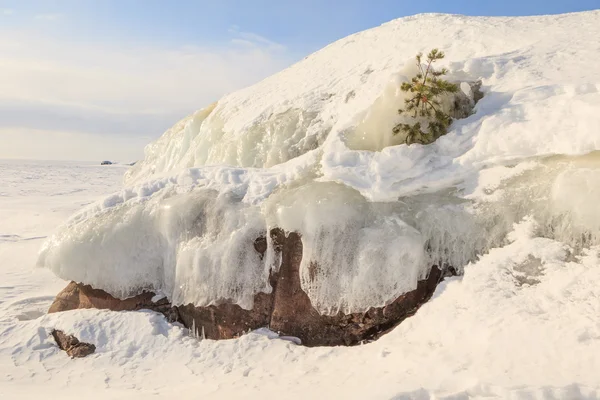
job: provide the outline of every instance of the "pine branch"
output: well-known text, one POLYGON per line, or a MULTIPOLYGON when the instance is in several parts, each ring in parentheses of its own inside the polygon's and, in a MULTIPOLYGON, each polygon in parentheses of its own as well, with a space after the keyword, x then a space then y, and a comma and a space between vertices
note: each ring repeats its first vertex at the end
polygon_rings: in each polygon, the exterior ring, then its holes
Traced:
POLYGON ((401 91, 415 93, 412 97, 405 99, 405 108, 397 110, 399 114, 414 111, 413 118, 422 117, 434 117, 428 124, 426 132, 422 129, 419 121, 413 124, 399 123, 392 130, 395 135, 403 131, 406 135, 405 144, 417 143, 426 144, 430 143, 446 133, 453 119, 441 110, 441 103, 438 98, 441 94, 458 92, 458 86, 440 78, 449 72, 445 67, 437 71, 432 67, 436 61, 444 58, 445 54, 437 49, 432 49, 427 56, 427 61, 425 66, 422 62, 422 53, 417 53, 416 60, 419 71, 410 81, 401 84, 401 91))

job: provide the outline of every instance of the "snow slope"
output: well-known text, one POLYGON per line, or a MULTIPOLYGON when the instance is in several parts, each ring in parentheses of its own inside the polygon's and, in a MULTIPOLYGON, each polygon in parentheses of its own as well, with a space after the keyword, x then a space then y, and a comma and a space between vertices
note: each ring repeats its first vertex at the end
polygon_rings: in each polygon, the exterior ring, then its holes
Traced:
MULTIPOLYGON (((465 274, 441 284, 433 298, 416 315, 376 342, 355 348, 304 349, 262 330, 232 341, 202 342, 185 338, 187 332, 156 315, 79 311, 15 322, 14 304, 6 304, 0 344, 0 366, 9 376, 0 389, 11 395, 32 393, 24 382, 44 383, 47 393, 81 392, 100 387, 116 398, 220 395, 225 398, 252 396, 424 399, 515 398, 519 399, 596 398, 600 395, 600 326, 597 321, 599 303, 600 201, 600 69, 600 11, 555 16, 494 18, 426 14, 400 19, 338 41, 273 77, 230 95, 182 121, 146 149, 146 158, 126 173, 124 189, 106 185, 113 193, 77 212, 43 244, 38 262, 62 278, 80 280, 124 297, 146 289, 162 291, 175 303, 211 304, 228 297, 248 309, 256 292, 270 290, 266 277, 271 266, 278 267, 271 251, 262 261, 247 244, 274 225, 303 234, 302 286, 320 312, 357 311, 383 304, 412 288, 432 263, 449 262, 465 274), (397 84, 409 77, 414 54, 435 47, 445 50, 452 80, 482 80, 485 94, 471 117, 454 122, 450 133, 429 146, 401 145, 389 134, 403 99, 397 84), (52 344, 47 331, 56 325, 97 344, 99 354, 70 363, 52 344), (321 274, 309 279, 309 262, 318 261, 321 274)), ((5 247, 13 273, 23 249, 5 247)), ((38 316, 37 308, 18 311, 23 315, 38 316)), ((41 207, 54 201, 49 195, 39 201, 41 207)), ((81 187, 106 179, 98 176, 81 187)), ((53 185, 42 178, 35 185, 53 185)), ((67 202, 76 192, 58 198, 67 202)), ((56 177, 71 173, 61 168, 56 177)), ((10 227, 21 222, 14 215, 10 227)), ((31 291, 15 283, 23 294, 31 291)))
MULTIPOLYGON (((274 226, 299 231, 305 239, 301 271, 303 288, 321 313, 356 312, 383 305, 415 287, 433 263, 450 263, 459 269, 502 242, 514 223, 533 213, 547 234, 558 218, 563 227, 550 235, 578 247, 582 232, 596 238, 599 226, 584 226, 589 219, 571 214, 571 204, 551 208, 553 212, 537 213, 536 202, 550 197, 561 203, 561 179, 575 167, 578 157, 600 149, 600 113, 600 70, 594 67, 600 54, 599 11, 548 17, 490 18, 426 14, 400 19, 336 42, 295 65, 251 87, 229 95, 180 122, 146 149, 146 158, 126 173, 126 188, 82 211, 68 222, 46 244, 39 261, 61 277, 86 282, 123 298, 147 289, 164 292, 175 303, 213 304, 228 298, 248 309, 256 292, 269 292, 268 273, 274 258, 260 259, 248 243, 274 226), (437 47, 446 51, 450 80, 482 80, 485 94, 472 116, 454 123, 449 134, 429 146, 401 146, 391 132, 404 101, 398 84, 413 75, 415 53, 437 47), (544 181, 534 200, 509 191, 491 207, 486 199, 472 197, 482 175, 494 176, 499 186, 505 176, 527 168, 537 171, 529 176, 534 182, 544 181), (322 266, 314 279, 308 271, 311 261, 322 266), (572 159, 539 161, 549 155, 571 155, 572 159), (505 213, 509 203, 516 212, 505 213)), ((592 197, 583 206, 592 208, 599 195, 587 192, 597 182, 594 173, 576 169, 581 184, 566 191, 592 197)))

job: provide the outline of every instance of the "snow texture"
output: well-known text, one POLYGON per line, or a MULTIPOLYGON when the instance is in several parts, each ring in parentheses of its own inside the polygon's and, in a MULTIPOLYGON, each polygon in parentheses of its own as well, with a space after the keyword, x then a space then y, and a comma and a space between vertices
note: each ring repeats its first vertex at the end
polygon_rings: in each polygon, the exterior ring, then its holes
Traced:
POLYGON ((298 231, 303 236, 302 286, 320 313, 355 312, 386 304, 413 288, 433 264, 449 264, 461 271, 478 258, 505 244, 514 224, 532 217, 541 240, 558 240, 579 256, 600 242, 600 220, 597 214, 600 148, 600 69, 592 67, 600 62, 600 12, 521 18, 489 18, 428 14, 400 19, 337 41, 291 67, 247 89, 232 93, 180 122, 146 149, 146 158, 126 173, 125 188, 80 211, 45 243, 38 261, 62 278, 82 281, 123 298, 147 289, 162 292, 176 304, 193 303, 200 306, 230 300, 248 309, 256 292, 269 292, 268 269, 278 267, 271 244, 263 261, 253 249, 253 240, 275 227, 298 231), (446 52, 447 79, 460 82, 482 80, 485 94, 472 115, 453 124, 448 134, 430 145, 402 145, 400 137, 391 136, 391 128, 401 119, 396 110, 404 105, 399 83, 408 80, 414 70, 414 54, 436 48, 446 52))
MULTIPOLYGON (((81 310, 45 315, 56 294, 68 283, 55 277, 49 270, 34 268, 37 250, 59 221, 99 196, 118 190, 124 169, 67 163, 0 161, 0 395, 1 399, 111 399, 120 400, 190 398, 290 398, 396 399, 549 400, 597 399, 600 395, 600 326, 597 319, 600 312, 600 247, 595 246, 579 251, 563 242, 540 236, 544 226, 531 217, 511 227, 504 243, 464 268, 464 276, 442 281, 432 299, 413 316, 375 342, 356 347, 305 348, 262 328, 234 340, 216 341, 195 339, 186 328, 168 323, 162 315, 149 312, 114 312, 98 310, 81 310), (96 354, 74 361, 57 347, 50 334, 55 327, 97 346, 96 354)), ((479 176, 476 188, 464 189, 481 202, 493 204, 502 194, 504 187, 498 176, 517 178, 539 164, 494 168, 479 176)), ((577 160, 576 168, 593 169, 593 156, 577 160)), ((570 186, 577 191, 570 201, 582 201, 584 188, 570 186)))

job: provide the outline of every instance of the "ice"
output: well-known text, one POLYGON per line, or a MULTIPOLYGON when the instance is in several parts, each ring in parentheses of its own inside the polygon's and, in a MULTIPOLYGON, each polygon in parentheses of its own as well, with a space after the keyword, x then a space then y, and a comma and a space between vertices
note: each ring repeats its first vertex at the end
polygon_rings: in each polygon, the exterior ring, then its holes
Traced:
POLYGON ((278 267, 270 245, 264 260, 253 250, 253 241, 276 226, 303 235, 302 286, 320 313, 355 312, 386 304, 413 288, 432 265, 450 265, 460 272, 497 247, 506 245, 514 225, 529 217, 536 223, 536 236, 568 245, 578 255, 598 243, 600 222, 593 207, 598 201, 597 155, 600 148, 599 69, 590 67, 596 58, 598 11, 559 17, 503 18, 478 18, 430 14, 401 19, 338 41, 254 86, 230 94, 181 121, 146 149, 146 157, 127 173, 124 189, 79 212, 47 241, 39 260, 62 278, 83 281, 122 298, 146 289, 159 290, 176 303, 213 304, 228 300, 250 309, 254 294, 269 291, 268 269, 278 267), (469 117, 455 121, 446 135, 429 145, 403 145, 401 135, 392 136, 392 127, 405 117, 397 115, 405 95, 398 85, 412 77, 416 68, 414 55, 434 48, 442 49, 447 56, 436 67, 448 67, 448 79, 457 82, 481 80, 484 94, 469 117))
POLYGON ((251 309, 253 305, 253 296, 260 291, 270 292, 268 281, 270 266, 267 259, 263 260, 250 244, 257 238, 266 234, 266 227, 263 219, 257 207, 245 205, 237 199, 214 192, 207 193, 202 190, 192 198, 188 195, 170 201, 162 206, 169 211, 163 218, 170 226, 170 258, 164 264, 164 269, 167 274, 174 272, 174 283, 163 288, 173 295, 169 296, 175 304, 187 304, 210 305, 225 300, 233 300, 243 308, 251 309))
MULTIPOLYGON (((493 186, 489 186, 485 191, 485 195, 479 195, 476 207, 480 218, 485 219, 489 225, 493 224, 495 230, 509 231, 512 225, 527 217, 533 218, 538 222, 537 235, 565 242, 577 249, 600 244, 600 226, 596 210, 597 200, 600 200, 597 188, 597 181, 600 174, 600 152, 593 152, 583 156, 556 156, 540 159, 535 163, 531 162, 515 174, 505 171, 505 179, 493 186)), ((516 166, 512 169, 520 169, 516 166)))
POLYGON ((391 146, 398 145, 404 142, 405 138, 402 134, 394 135, 393 130, 394 126, 401 121, 403 117, 399 115, 398 110, 404 106, 404 100, 409 97, 400 88, 401 84, 408 81, 417 73, 417 69, 413 62, 407 61, 407 66, 400 72, 392 77, 389 82, 385 87, 383 93, 366 112, 365 115, 356 126, 348 130, 346 144, 350 149, 357 150, 364 150, 379 151, 386 147, 391 146))
POLYGON ((570 168, 560 173, 554 181, 551 192, 551 203, 554 213, 561 215, 568 215, 573 230, 571 236, 579 234, 583 236, 587 234, 592 236, 587 239, 593 243, 600 239, 600 216, 598 212, 598 204, 600 204, 600 164, 593 168, 570 168))
POLYGON ((226 131, 225 124, 216 103, 181 121, 168 131, 157 141, 147 146, 145 159, 136 164, 125 178, 126 183, 132 184, 143 180, 153 175, 163 175, 189 167, 222 164, 244 167, 269 167, 283 163, 315 149, 322 143, 328 132, 314 130, 312 126, 316 113, 293 108, 277 113, 261 116, 243 131, 243 135, 236 135, 226 131))
POLYGON ((382 306, 399 295, 415 288, 418 279, 422 279, 427 273, 423 246, 424 239, 419 232, 401 220, 398 205, 369 203, 359 193, 340 184, 314 182, 273 196, 267 201, 266 213, 270 226, 277 226, 289 231, 296 231, 302 235, 303 253, 300 271, 301 284, 315 308, 324 314, 336 314, 340 311, 347 312, 365 311, 371 306, 382 306))
POLYGON ((214 190, 197 188, 186 193, 177 193, 173 186, 169 186, 142 200, 135 198, 103 209, 100 215, 94 218, 75 219, 62 230, 55 234, 53 241, 70 244, 57 249, 50 241, 41 251, 40 262, 52 268, 58 276, 104 288, 114 296, 126 298, 147 290, 163 292, 176 303, 207 305, 227 299, 233 299, 244 308, 252 308, 253 295, 259 291, 268 291, 268 268, 249 243, 265 232, 266 228, 257 207, 246 205, 233 195, 220 195, 214 190))
POLYGON ((162 291, 173 303, 207 305, 231 299, 244 308, 252 308, 254 293, 271 291, 268 283, 269 259, 262 261, 253 247, 254 240, 268 232, 265 219, 257 202, 276 187, 288 181, 312 175, 314 160, 310 153, 301 160, 294 160, 283 168, 260 171, 223 167, 186 170, 177 176, 150 181, 115 193, 83 209, 63 225, 43 246, 38 263, 50 268, 60 277, 90 284, 121 298, 133 296, 145 290, 162 291))
MULTIPOLYGON (((380 151, 389 146, 396 146, 406 142, 406 132, 393 133, 393 128, 400 123, 413 124, 418 122, 426 129, 429 119, 418 114, 415 118, 413 112, 399 113, 399 109, 406 109, 405 100, 411 97, 411 93, 402 91, 401 84, 409 81, 420 72, 414 58, 405 61, 402 69, 397 73, 393 75, 381 94, 364 114, 356 126, 349 129, 346 135, 346 146, 352 150, 361 150, 380 151)), ((462 71, 454 71, 454 73, 443 78, 452 82, 459 82, 459 87, 464 91, 466 96, 472 101, 473 95, 470 86, 467 82, 460 82, 459 77, 469 77, 462 71)), ((440 110, 447 114, 452 115, 455 95, 450 94, 439 95, 440 110)))
MULTIPOLYGON (((370 307, 381 306, 416 287, 416 282, 424 277, 431 265, 450 265, 459 271, 479 256, 502 244, 513 225, 528 216, 538 222, 537 235, 566 242, 578 249, 599 243, 600 229, 595 213, 598 167, 598 152, 584 156, 552 157, 529 162, 524 168, 501 168, 499 181, 492 184, 482 179, 483 192, 476 195, 473 188, 452 189, 403 197, 395 202, 370 202, 356 190, 339 183, 313 181, 312 169, 303 170, 304 179, 297 177, 258 203, 247 196, 249 188, 271 176, 254 175, 242 169, 217 168, 212 176, 202 169, 191 169, 177 178, 154 181, 109 197, 75 217, 47 243, 39 260, 61 277, 86 282, 120 297, 128 297, 145 290, 162 291, 176 304, 210 305, 229 299, 249 310, 256 292, 270 292, 268 277, 270 268, 277 268, 271 255, 262 260, 253 247, 253 241, 275 227, 301 233, 303 242, 301 284, 316 308, 323 314, 364 311, 370 307), (221 191, 205 187, 206 180, 216 181, 218 175, 221 180, 221 191)), ((482 170, 482 177, 492 170, 482 170)))

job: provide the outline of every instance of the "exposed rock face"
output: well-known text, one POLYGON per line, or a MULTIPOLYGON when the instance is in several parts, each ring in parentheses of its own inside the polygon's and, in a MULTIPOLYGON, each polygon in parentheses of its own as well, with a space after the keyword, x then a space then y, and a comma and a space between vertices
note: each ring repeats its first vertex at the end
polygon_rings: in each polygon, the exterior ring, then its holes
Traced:
POLYGON ((197 335, 210 339, 227 339, 236 337, 246 332, 263 327, 269 326, 270 316, 272 310, 273 300, 273 294, 258 293, 254 299, 254 308, 251 310, 246 310, 235 304, 229 303, 222 303, 217 306, 197 307, 192 304, 177 307, 180 319, 184 326, 195 329, 197 335))
POLYGON ((125 299, 119 299, 112 296, 103 290, 95 289, 90 286, 74 282, 70 282, 57 296, 49 309, 48 313, 58 312, 76 309, 106 309, 114 311, 131 311, 143 309, 148 309, 162 313, 172 322, 178 320, 177 310, 171 306, 166 297, 153 303, 152 299, 155 295, 151 292, 145 292, 137 296, 125 299))
POLYGON ((52 335, 57 343, 60 349, 66 351, 68 355, 72 358, 82 358, 94 353, 96 349, 95 345, 87 343, 81 342, 74 336, 65 334, 62 330, 52 330, 52 335))
POLYGON ((462 89, 453 95, 453 106, 451 111, 449 114, 452 118, 457 119, 466 118, 472 114, 474 107, 484 95, 482 91, 481 92, 482 81, 474 81, 462 82, 470 87, 469 88, 466 94, 462 89))
MULTIPOLYGON (((72 282, 58 295, 49 312, 56 312, 79 308, 98 308, 114 310, 138 310, 144 308, 163 313, 172 321, 179 321, 189 328, 193 327, 198 335, 211 339, 227 339, 236 337, 246 332, 266 326, 282 335, 298 337, 306 346, 341 345, 354 345, 377 338, 416 312, 418 308, 430 298, 442 276, 441 268, 433 266, 427 279, 419 281, 416 289, 401 296, 385 307, 373 308, 364 313, 340 314, 332 316, 321 315, 312 305, 308 296, 301 288, 299 270, 302 259, 303 250, 301 236, 294 232, 287 234, 280 229, 273 229, 270 233, 276 252, 280 253, 282 262, 278 271, 270 274, 271 293, 259 293, 254 298, 253 310, 246 310, 237 305, 225 300, 221 304, 204 307, 197 307, 191 304, 173 307, 164 299, 156 303, 151 301, 153 294, 147 292, 125 300, 119 300, 103 291, 72 282)), ((262 256, 267 249, 267 240, 263 237, 254 241, 254 247, 262 256)))
POLYGON ((299 270, 302 259, 302 242, 300 236, 296 233, 290 233, 286 238, 280 230, 275 237, 282 243, 282 263, 275 292, 274 306, 269 328, 287 335, 299 337, 305 345, 311 346, 330 345, 354 345, 369 340, 375 339, 395 326, 408 317, 414 314, 420 305, 427 301, 433 293, 441 276, 439 268, 434 267, 426 280, 420 281, 416 289, 401 296, 392 303, 384 307, 370 309, 364 313, 343 314, 339 313, 334 316, 321 315, 312 305, 308 296, 301 288, 299 270))

